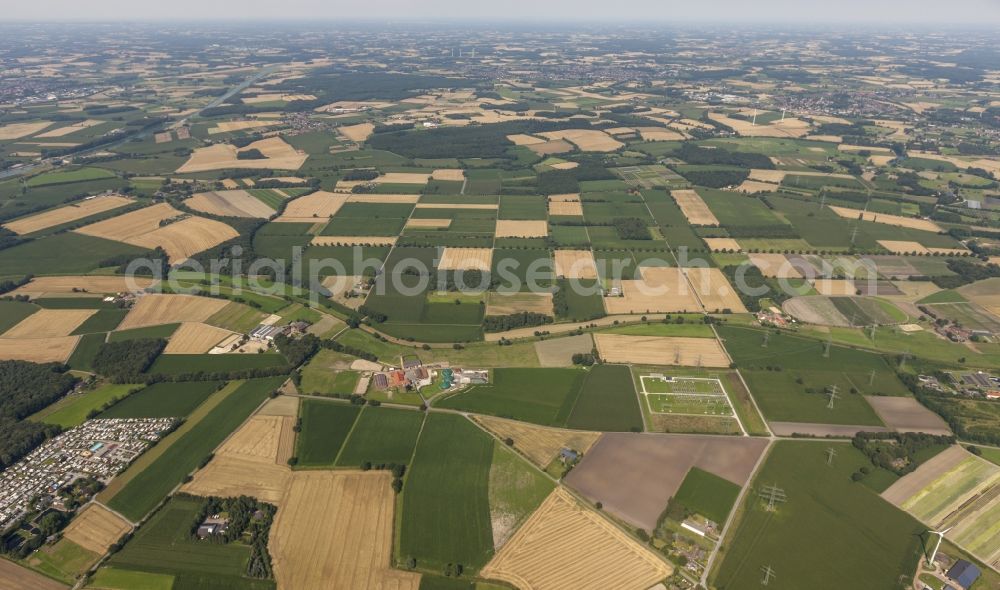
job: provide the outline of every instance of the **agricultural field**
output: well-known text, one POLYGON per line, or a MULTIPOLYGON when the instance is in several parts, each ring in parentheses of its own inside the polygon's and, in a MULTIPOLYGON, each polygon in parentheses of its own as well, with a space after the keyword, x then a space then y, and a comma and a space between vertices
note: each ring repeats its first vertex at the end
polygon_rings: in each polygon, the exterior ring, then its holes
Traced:
POLYGON ((835 460, 827 465, 824 443, 781 441, 774 444, 764 464, 751 483, 750 493, 745 495, 738 518, 724 542, 720 565, 711 573, 710 582, 721 589, 760 588, 761 568, 772 567, 775 576, 770 585, 780 588, 841 588, 860 578, 879 588, 908 588, 903 572, 912 573, 923 554, 921 536, 926 530, 919 522, 885 502, 872 491, 851 481, 851 474, 870 461, 850 445, 838 445, 835 460), (776 486, 784 492, 785 501, 776 503, 775 511, 768 510, 765 495, 766 486, 776 486))
POLYGON ((297 455, 301 466, 306 467, 334 465, 342 447, 357 420, 360 410, 355 406, 334 402, 306 399, 301 406, 302 430, 298 439, 297 455))

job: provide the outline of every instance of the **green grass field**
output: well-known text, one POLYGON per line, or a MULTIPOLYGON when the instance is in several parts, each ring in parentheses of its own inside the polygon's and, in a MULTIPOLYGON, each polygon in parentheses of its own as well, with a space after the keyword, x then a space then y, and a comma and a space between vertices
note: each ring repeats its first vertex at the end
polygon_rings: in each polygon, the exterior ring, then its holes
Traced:
POLYGON ((121 322, 127 314, 127 310, 113 309, 99 309, 96 313, 88 318, 82 323, 71 334, 78 335, 96 333, 103 333, 114 330, 121 322))
POLYGON ((83 274, 99 268, 104 260, 118 256, 127 255, 139 257, 147 253, 145 249, 118 242, 71 232, 67 232, 31 241, 0 251, 0 268, 4 268, 4 273, 12 275, 37 274, 40 268, 47 274, 83 274))
POLYGON ((405 481, 398 556, 402 559, 416 558, 418 568, 439 573, 449 563, 463 565, 467 574, 473 574, 486 564, 493 552, 489 495, 489 481, 494 441, 464 417, 447 414, 429 414, 419 441, 414 459, 405 481))
MULTIPOLYGON (((250 555, 249 546, 235 542, 227 544, 203 542, 191 538, 191 528, 202 500, 185 496, 175 496, 140 529, 123 549, 111 558, 109 565, 123 569, 175 576, 174 588, 225 588, 270 589, 276 587, 273 581, 247 578, 242 576, 250 555)), ((157 583, 163 583, 161 579, 154 578, 157 583)))
POLYGON ((302 421, 302 430, 298 437, 297 448, 298 464, 305 467, 324 466, 333 466, 360 412, 359 407, 342 403, 310 399, 304 399, 299 410, 302 421))
POLYGON ((510 368, 494 370, 491 375, 491 384, 474 386, 465 391, 435 404, 440 407, 467 411, 520 420, 548 426, 565 426, 578 397, 587 372, 577 369, 548 368, 542 369, 525 369, 510 368))
POLYGON ((59 425, 66 429, 82 424, 90 411, 98 409, 116 397, 121 398, 127 395, 130 390, 142 387, 142 385, 130 384, 114 384, 108 383, 98 387, 92 391, 82 394, 68 396, 29 418, 30 420, 59 425))
POLYGON ((66 363, 75 370, 92 371, 92 363, 102 345, 106 342, 107 333, 91 333, 81 337, 76 347, 66 363))
POLYGON ((641 431, 644 426, 630 370, 626 365, 596 365, 588 371, 579 396, 567 424, 570 428, 603 431, 641 431))
POLYGON ((733 412, 725 396, 707 395, 683 395, 661 394, 649 394, 645 396, 651 412, 669 414, 686 414, 716 416, 732 416, 733 412))
POLYGON ((110 178, 116 176, 111 171, 99 168, 87 167, 83 167, 70 170, 63 170, 45 173, 35 176, 27 180, 27 186, 33 188, 51 185, 72 183, 110 178))
POLYGON ((720 524, 725 522, 737 499, 741 490, 740 486, 720 477, 693 466, 688 472, 672 500, 690 510, 720 524))
POLYGON ((209 396, 223 386, 225 382, 205 381, 206 382, 156 383, 124 399, 100 414, 98 418, 137 418, 186 417, 209 396))
POLYGON ((10 300, 0 300, 0 335, 19 323, 40 309, 38 306, 25 302, 10 300))
POLYGON ((202 372, 206 373, 240 371, 284 366, 286 362, 282 355, 271 353, 262 354, 222 354, 218 355, 200 354, 178 354, 160 355, 147 371, 148 374, 177 375, 202 372))
POLYGON ((86 588, 98 590, 172 590, 175 579, 172 575, 122 569, 111 567, 102 567, 95 574, 86 588))
POLYGON ((111 332, 108 337, 108 342, 117 342, 136 339, 161 338, 168 338, 179 328, 180 324, 174 323, 172 324, 165 324, 111 332))
POLYGON ((398 409, 369 407, 364 409, 358 418, 337 460, 337 466, 356 467, 365 462, 376 464, 388 463, 409 464, 424 420, 424 413, 398 409))
POLYGON ((285 378, 273 377, 236 382, 231 390, 227 387, 214 395, 221 396, 220 401, 189 429, 182 433, 178 431, 170 435, 183 434, 175 440, 144 469, 138 472, 106 502, 109 507, 120 512, 130 519, 139 520, 151 510, 189 473, 206 457, 262 403, 269 393, 279 387, 285 378))
POLYGON ((765 463, 751 484, 752 488, 741 508, 742 514, 723 543, 724 549, 720 566, 709 580, 720 590, 760 589, 762 568, 770 566, 776 575, 767 587, 779 590, 832 590, 851 587, 902 589, 909 585, 904 574, 912 575, 922 554, 921 534, 926 530, 922 524, 883 500, 868 488, 851 481, 850 474, 871 462, 851 445, 840 445, 832 467, 824 460, 828 443, 781 441, 775 443, 765 463), (768 512, 759 494, 766 485, 775 485, 784 490, 788 501, 779 504, 775 512, 768 512))
POLYGON ((62 581, 71 585, 77 577, 99 559, 99 555, 67 539, 62 539, 53 545, 44 546, 23 561, 27 566, 48 576, 62 581))
POLYGON ((494 444, 493 454, 489 477, 489 498, 491 514, 502 516, 502 521, 510 524, 506 532, 511 533, 514 525, 519 525, 530 516, 553 490, 556 485, 516 453, 502 444, 494 444))

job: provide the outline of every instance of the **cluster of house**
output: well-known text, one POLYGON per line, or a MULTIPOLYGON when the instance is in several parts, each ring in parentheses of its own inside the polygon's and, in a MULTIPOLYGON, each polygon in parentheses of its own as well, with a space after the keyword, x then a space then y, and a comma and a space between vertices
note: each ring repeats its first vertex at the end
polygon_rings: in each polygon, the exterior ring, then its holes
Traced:
POLYGON ((128 419, 98 419, 90 420, 44 443, 21 460, 0 474, 0 532, 30 510, 32 500, 54 495, 61 488, 71 484, 78 479, 89 476, 106 483, 126 467, 151 444, 156 441, 172 426, 174 418, 128 419))
POLYGON ((375 373, 371 380, 372 386, 377 390, 399 389, 409 391, 416 391, 431 384, 440 372, 442 380, 441 389, 446 390, 456 386, 483 384, 489 383, 489 370, 450 368, 434 369, 422 365, 421 360, 414 358, 403 358, 401 368, 391 368, 385 371, 375 373))
POLYGON ((755 313, 757 321, 762 325, 769 326, 785 327, 795 322, 795 320, 783 312, 783 310, 775 306, 771 306, 755 313))

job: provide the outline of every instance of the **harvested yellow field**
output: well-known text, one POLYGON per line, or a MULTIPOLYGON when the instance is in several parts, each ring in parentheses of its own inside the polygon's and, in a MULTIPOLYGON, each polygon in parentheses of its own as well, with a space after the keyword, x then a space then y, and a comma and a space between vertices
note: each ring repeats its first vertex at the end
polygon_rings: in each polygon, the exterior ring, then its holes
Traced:
POLYGON ((570 170, 578 167, 580 163, 572 161, 568 161, 564 162, 561 162, 548 165, 551 168, 559 170, 570 170))
POLYGON ((222 143, 196 149, 187 162, 176 171, 181 174, 226 169, 271 169, 298 170, 304 163, 308 157, 307 153, 296 150, 279 137, 271 137, 250 144, 238 150, 235 146, 222 143), (264 155, 265 159, 239 160, 236 153, 247 151, 255 148, 264 155))
POLYGON ((208 133, 213 134, 225 133, 243 131, 250 129, 257 129, 276 125, 279 123, 275 121, 246 120, 248 121, 231 121, 219 122, 216 126, 209 128, 208 133))
POLYGON ((685 272, 703 307, 709 312, 728 310, 734 313, 746 313, 747 309, 721 269, 715 268, 687 268, 685 272))
POLYGON ((507 135, 507 139, 516 145, 521 146, 528 146, 546 143, 546 140, 531 135, 521 134, 507 135))
POLYGON ((465 180, 464 170, 460 169, 438 169, 433 171, 431 177, 433 180, 446 181, 461 182, 465 180))
POLYGON ((553 195, 548 198, 548 211, 550 216, 576 216, 583 217, 582 203, 579 199, 579 195, 553 195), (565 198, 570 196, 576 197, 573 200, 565 198))
POLYGON ((347 197, 347 202, 350 203, 356 202, 363 203, 418 203, 420 195, 404 194, 352 194, 347 197))
POLYGON ((115 543, 127 532, 131 530, 131 525, 121 517, 99 504, 91 503, 84 508, 71 522, 64 530, 64 537, 82 547, 99 555, 104 555, 110 546, 115 543))
POLYGON ((58 128, 36 135, 35 138, 53 138, 62 137, 103 123, 104 121, 93 119, 89 119, 84 121, 58 128))
POLYGON ((598 278, 597 268, 593 253, 589 250, 555 250, 554 255, 555 268, 557 276, 574 279, 594 279, 598 278))
POLYGON ((1000 175, 1000 160, 983 158, 977 159, 964 159, 952 156, 948 156, 919 150, 909 150, 908 155, 913 157, 936 160, 950 163, 961 169, 965 169, 973 167, 984 169, 996 175, 1000 175))
POLYGON ((299 403, 299 398, 288 396, 279 396, 269 400, 259 410, 258 415, 266 415, 294 417, 298 415, 299 403))
POLYGON ((481 572, 481 577, 504 581, 522 590, 605 590, 609 588, 646 590, 673 573, 673 568, 647 548, 630 537, 593 510, 583 505, 562 487, 557 487, 538 509, 500 550, 481 572))
POLYGON ((621 148, 624 144, 616 140, 605 132, 598 130, 574 129, 561 130, 561 131, 545 132, 538 134, 552 140, 562 140, 570 142, 582 151, 607 152, 611 152, 621 148))
POLYGON ((0 590, 65 590, 69 587, 48 577, 6 559, 0 559, 0 590))
POLYGON ((266 461, 254 461, 243 457, 228 455, 216 455, 204 468, 196 472, 192 480, 181 487, 181 491, 192 495, 225 497, 232 496, 249 495, 280 506, 292 471, 287 465, 280 465, 273 459, 266 461))
POLYGON ((632 336, 627 335, 595 333, 594 338, 599 353, 604 362, 649 365, 668 365, 718 367, 728 367, 731 361, 719 341, 714 338, 632 336))
POLYGON ((882 213, 865 212, 854 209, 829 205, 829 208, 835 212, 840 217, 852 219, 861 219, 872 222, 938 233, 943 231, 942 228, 932 221, 882 213))
POLYGON ((226 300, 191 295, 169 294, 148 294, 138 299, 133 307, 117 329, 122 330, 141 327, 184 322, 204 322, 214 314, 230 303, 226 300))
POLYGON ((133 200, 118 195, 105 195, 85 199, 81 201, 7 223, 2 226, 18 234, 26 234, 85 218, 96 214, 125 206, 133 202, 133 200))
POLYGON ((247 104, 254 104, 279 101, 289 102, 300 101, 309 101, 317 99, 314 95, 306 94, 294 94, 272 93, 262 93, 255 96, 242 97, 243 102, 247 104))
POLYGON ((814 288, 819 294, 827 296, 853 296, 857 294, 857 288, 852 280, 840 279, 815 279, 812 282, 814 288))
POLYGON ((552 293, 529 293, 525 292, 507 293, 491 291, 488 296, 486 315, 510 315, 523 312, 536 313, 553 316, 552 293))
POLYGON ((328 588, 349 588, 353 590, 418 590, 421 575, 391 569, 395 496, 390 486, 391 476, 387 471, 354 472, 346 471, 300 471, 294 473, 271 531, 269 549, 272 556, 275 578, 279 587, 295 589, 328 588))
POLYGON ((546 220, 534 220, 530 221, 518 220, 497 220, 495 232, 495 237, 500 238, 508 237, 523 238, 548 237, 548 225, 546 220))
POLYGON ((126 242, 132 238, 145 235, 160 229, 162 221, 186 215, 166 203, 160 203, 109 219, 88 225, 74 231, 87 235, 107 239, 126 242))
POLYGON ((802 278, 802 274, 791 264, 785 255, 779 254, 752 253, 748 255, 750 260, 761 272, 765 277, 774 278, 802 278))
POLYGON ((53 362, 66 362, 78 343, 80 336, 62 336, 64 337, 19 339, 0 338, 0 360, 22 360, 40 363, 53 362))
POLYGON ((239 188, 240 184, 236 181, 232 179, 224 179, 221 181, 225 189, 235 189, 239 188))
POLYGON ((411 218, 407 220, 405 227, 407 228, 422 229, 445 229, 451 226, 452 219, 448 218, 444 219, 435 219, 427 218, 421 219, 415 218, 411 218))
POLYGON ((206 353, 219 343, 233 335, 234 333, 224 329, 197 322, 183 322, 169 339, 168 344, 162 353, 167 354, 197 354, 206 353))
POLYGON ((414 208, 421 209, 468 210, 497 210, 499 206, 496 204, 480 204, 458 203, 424 203, 418 202, 414 208))
POLYGON ((357 125, 342 126, 338 128, 338 132, 350 141, 358 142, 362 142, 371 136, 374 130, 374 124, 370 123, 355 124, 357 125))
POLYGON ((697 298, 680 269, 668 267, 644 267, 641 272, 641 280, 622 280, 619 285, 621 297, 604 297, 603 300, 606 311, 611 315, 685 312, 700 312, 702 307, 697 298))
POLYGON ((742 248, 736 239, 729 238, 702 238, 713 252, 728 251, 738 252, 742 250, 742 248))
POLYGON ((895 254, 910 254, 912 253, 924 255, 929 254, 930 250, 921 244, 913 241, 889 240, 877 240, 877 243, 887 250, 895 254))
POLYGON ((182 488, 184 492, 207 496, 228 496, 246 494, 277 504, 281 504, 291 473, 286 461, 293 453, 295 413, 298 399, 282 397, 267 403, 265 408, 278 399, 291 400, 292 404, 286 402, 273 407, 270 413, 259 413, 251 417, 217 449, 211 462, 196 473, 193 479, 182 488))
POLYGON ((672 190, 671 194, 687 219, 691 225, 714 226, 719 225, 719 221, 711 211, 700 196, 695 190, 672 190))
POLYGON ((896 159, 896 155, 873 155, 868 158, 871 163, 876 166, 887 166, 891 162, 896 159))
MULTIPOLYGON (((818 142, 836 143, 839 144, 843 141, 843 137, 835 135, 807 135, 805 139, 818 142)), ((824 151, 822 148, 808 148, 811 150, 815 150, 824 151)))
POLYGON ((838 151, 849 152, 858 152, 865 151, 875 153, 880 153, 885 154, 892 153, 891 149, 885 147, 853 145, 849 144, 840 144, 838 147, 838 151))
POLYGON ((600 439, 600 433, 583 431, 569 430, 539 426, 523 422, 484 415, 473 415, 473 420, 502 440, 509 438, 513 439, 515 448, 544 470, 563 448, 569 448, 584 454, 600 439))
POLYGON ((438 267, 440 270, 473 270, 488 271, 491 269, 492 257, 492 249, 488 248, 470 248, 444 247, 438 267))
POLYGON ((641 137, 645 141, 683 141, 686 137, 681 133, 670 129, 658 127, 641 127, 637 129, 641 137))
POLYGON ((757 169, 752 169, 749 176, 750 180, 773 184, 781 184, 787 175, 822 177, 849 179, 855 178, 847 174, 827 173, 804 171, 795 171, 793 172, 781 170, 757 169))
POLYGON ((311 239, 311 245, 326 246, 334 246, 338 245, 342 246, 365 245, 377 246, 384 245, 394 245, 398 238, 395 236, 388 237, 382 236, 317 236, 311 239))
MULTIPOLYGON (((794 118, 787 118, 783 121, 776 121, 770 124, 761 124, 753 125, 752 121, 732 118, 720 113, 708 113, 709 118, 733 129, 740 135, 750 137, 790 137, 795 138, 802 137, 808 134, 811 128, 810 124, 802 120, 794 118)), ((759 112, 764 115, 764 110, 759 112)))
POLYGON ((39 132, 53 124, 52 122, 44 121, 39 122, 13 123, 8 125, 0 126, 0 141, 4 141, 22 138, 39 132))
POLYGON ((346 201, 347 197, 330 192, 318 191, 317 192, 292 200, 287 203, 282 215, 276 218, 274 222, 290 222, 294 223, 326 221, 336 213, 346 201))
POLYGON ((274 209, 244 190, 230 190, 201 193, 196 194, 184 202, 189 208, 217 216, 255 218, 266 219, 275 213, 274 209))
POLYGON ((432 176, 430 174, 420 173, 412 173, 391 172, 381 175, 373 181, 378 184, 426 184, 432 176))
POLYGON ((27 284, 10 293, 12 295, 25 295, 34 298, 46 295, 66 294, 83 292, 98 294, 111 294, 141 291, 151 286, 156 282, 152 278, 119 276, 52 276, 50 277, 35 277, 27 284))
POLYGON ((131 244, 152 249, 160 246, 166 252, 172 264, 178 264, 196 254, 239 236, 238 232, 227 224, 213 220, 192 216, 177 222, 171 223, 148 234, 135 237, 126 241, 131 244))
POLYGON ((40 309, 3 333, 0 337, 18 339, 43 338, 55 338, 69 335, 87 319, 96 313, 96 309, 40 309))

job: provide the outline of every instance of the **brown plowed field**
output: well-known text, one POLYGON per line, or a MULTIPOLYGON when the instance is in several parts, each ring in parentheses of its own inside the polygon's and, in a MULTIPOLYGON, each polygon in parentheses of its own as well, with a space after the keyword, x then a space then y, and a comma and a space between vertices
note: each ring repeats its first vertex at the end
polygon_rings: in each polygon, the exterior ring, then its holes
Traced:
POLYGON ((670 498, 675 494, 691 467, 697 467, 742 486, 748 480, 759 457, 769 443, 766 439, 691 435, 608 433, 591 449, 565 479, 566 483, 592 501, 603 503, 604 509, 636 526, 652 530, 670 498))
POLYGON ((79 515, 68 525, 64 531, 65 538, 99 555, 104 555, 110 546, 119 540, 121 536, 131 529, 131 524, 126 521, 100 504, 92 503, 83 509, 79 515))
POLYGON ((68 586, 58 583, 53 580, 5 559, 0 559, 0 590, 67 590, 68 586))
POLYGON ((502 580, 522 590, 605 590, 612 588, 623 590, 645 590, 672 574, 674 568, 591 509, 584 506, 561 487, 555 490, 481 572, 483 578, 502 580))
POLYGON ((951 431, 946 422, 939 416, 921 404, 915 398, 903 397, 869 396, 865 398, 887 426, 897 431, 906 432, 920 432, 938 435, 951 435, 951 431))

